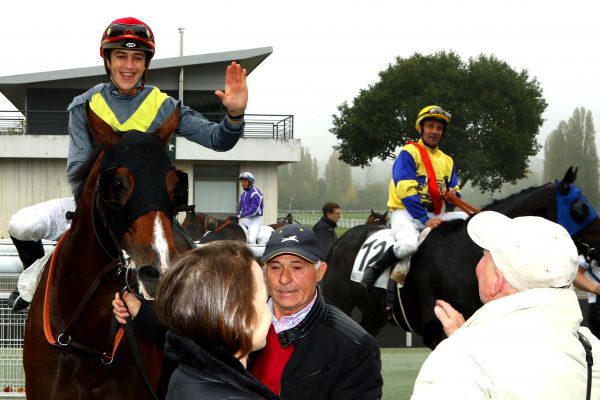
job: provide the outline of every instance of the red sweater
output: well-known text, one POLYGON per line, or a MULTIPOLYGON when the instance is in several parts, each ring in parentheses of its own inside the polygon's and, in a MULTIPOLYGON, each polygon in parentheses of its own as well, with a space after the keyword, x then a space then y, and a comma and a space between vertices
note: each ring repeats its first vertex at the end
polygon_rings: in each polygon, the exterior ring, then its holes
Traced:
POLYGON ((255 357, 250 372, 274 392, 279 395, 281 392, 281 380, 285 366, 292 355, 294 350, 294 344, 292 343, 286 347, 282 347, 277 334, 274 329, 273 325, 270 325, 265 348, 255 357))

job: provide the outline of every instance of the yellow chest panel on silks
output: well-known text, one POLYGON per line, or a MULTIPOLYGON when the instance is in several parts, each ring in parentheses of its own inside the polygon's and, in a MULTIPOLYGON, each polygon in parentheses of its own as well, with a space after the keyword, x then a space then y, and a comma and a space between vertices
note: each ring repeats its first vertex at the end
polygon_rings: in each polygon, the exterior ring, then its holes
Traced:
POLYGON ((161 92, 158 88, 154 88, 146 98, 142 102, 133 114, 125 121, 121 124, 110 107, 102 96, 100 92, 93 95, 90 102, 90 107, 93 111, 116 131, 123 132, 134 130, 146 132, 156 117, 160 108, 164 101, 168 98, 167 94, 161 92))

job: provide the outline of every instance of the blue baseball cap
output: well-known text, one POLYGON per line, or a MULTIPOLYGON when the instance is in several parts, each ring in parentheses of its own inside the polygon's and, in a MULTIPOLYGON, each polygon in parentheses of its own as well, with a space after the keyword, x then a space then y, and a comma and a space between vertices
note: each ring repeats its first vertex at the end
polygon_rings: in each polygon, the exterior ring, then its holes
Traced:
POLYGON ((315 263, 323 258, 315 234, 311 229, 299 224, 293 224, 287 225, 276 230, 272 233, 265 247, 262 258, 262 262, 266 262, 279 255, 286 254, 291 254, 296 255, 312 263, 315 263))

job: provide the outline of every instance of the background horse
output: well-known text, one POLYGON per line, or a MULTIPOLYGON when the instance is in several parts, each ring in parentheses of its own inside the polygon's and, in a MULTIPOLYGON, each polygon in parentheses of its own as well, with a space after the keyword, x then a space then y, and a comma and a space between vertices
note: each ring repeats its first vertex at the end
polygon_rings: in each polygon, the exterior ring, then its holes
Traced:
MULTIPOLYGON (((243 228, 239 225, 238 221, 231 218, 223 220, 217 219, 206 214, 205 213, 197 212, 192 209, 187 211, 186 212, 186 216, 182 224, 182 226, 191 236, 194 241, 201 241, 207 231, 206 227, 207 219, 210 218, 216 220, 216 226, 211 232, 212 239, 208 240, 237 240, 246 242, 247 238, 243 228)), ((212 223, 209 219, 209 227, 212 223)))
MULTIPOLYGON (((401 313, 394 313, 395 318, 405 330, 421 335, 426 346, 433 348, 446 337, 440 324, 433 312, 436 299, 442 299, 450 303, 468 319, 482 304, 479 298, 475 268, 482 255, 482 250, 472 242, 467 233, 467 221, 454 220, 445 222, 429 234, 411 260, 411 268, 403 288, 399 291, 403 309, 409 323, 403 322, 401 313)), ((381 227, 363 225, 351 229, 334 244, 327 258, 328 270, 323 282, 324 295, 328 301, 349 315, 356 306, 363 314, 360 324, 374 336, 387 321, 385 312, 386 300, 385 290, 375 288, 371 293, 350 279, 353 262, 365 239, 381 227)), ((502 213, 512 218, 527 215, 539 216, 566 225, 572 225, 573 221, 557 221, 566 215, 573 219, 583 221, 590 216, 590 222, 573 237, 576 243, 584 243, 592 248, 600 249, 600 221, 597 216, 591 219, 595 212, 573 183, 577 173, 570 168, 561 182, 529 188, 507 198, 493 203, 483 209, 502 213)))
MULTIPOLYGON (((175 208, 187 200, 187 176, 171 167, 164 148, 179 122, 179 109, 175 111, 154 134, 135 132, 116 134, 111 127, 90 111, 88 106, 88 118, 92 136, 104 149, 94 161, 79 198, 71 227, 56 246, 51 260, 46 267, 32 302, 25 328, 23 360, 26 378, 26 391, 28 399, 129 399, 152 398, 127 344, 119 346, 113 360, 110 347, 112 315, 111 299, 123 285, 123 275, 129 275, 129 285, 135 287, 147 297, 152 296, 159 276, 179 254, 174 246, 171 227, 175 208), (124 271, 126 264, 130 274, 124 271)), ((162 350, 141 336, 136 340, 150 385, 156 390, 168 380, 169 371, 164 370, 162 350)))
POLYGON ((388 211, 387 211, 383 214, 378 213, 371 209, 371 213, 367 219, 366 224, 371 225, 387 225, 387 219, 388 211))

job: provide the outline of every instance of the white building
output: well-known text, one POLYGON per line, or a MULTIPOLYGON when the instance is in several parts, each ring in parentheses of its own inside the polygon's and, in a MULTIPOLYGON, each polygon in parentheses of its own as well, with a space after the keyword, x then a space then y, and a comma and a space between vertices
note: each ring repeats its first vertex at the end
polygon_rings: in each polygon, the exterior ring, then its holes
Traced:
MULTIPOLYGON (((68 148, 67 115, 66 108, 73 98, 96 84, 108 80, 103 66, 92 67, 0 77, 0 91, 19 111, 0 111, 0 238, 8 238, 7 228, 10 217, 20 208, 50 199, 69 196, 71 192, 65 173, 68 148)), ((178 137, 176 141, 175 166, 187 172, 190 180, 189 204, 195 204, 196 210, 218 216, 235 214, 240 189, 237 178, 241 171, 250 171, 256 176, 256 184, 265 194, 265 224, 275 223, 277 216, 277 166, 300 160, 300 140, 293 138, 293 115, 246 115, 246 126, 244 135, 233 149, 227 152, 215 152, 178 137)), ((200 112, 211 120, 220 121, 225 111, 213 91, 223 88, 226 65, 236 60, 250 73, 272 53, 271 46, 237 51, 187 56, 153 60, 147 78, 148 84, 156 86, 174 98, 178 98, 180 69, 184 67, 183 103, 200 112)))

